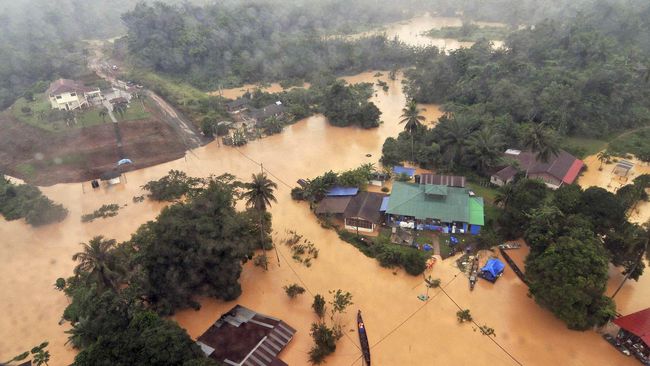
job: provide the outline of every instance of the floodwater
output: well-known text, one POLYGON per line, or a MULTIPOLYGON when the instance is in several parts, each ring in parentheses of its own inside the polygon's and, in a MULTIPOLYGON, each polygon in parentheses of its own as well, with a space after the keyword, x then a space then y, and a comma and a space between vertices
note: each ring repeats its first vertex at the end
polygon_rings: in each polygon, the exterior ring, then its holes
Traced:
MULTIPOLYGON (((626 159, 634 164, 634 165, 627 177, 619 177, 613 173, 616 162, 605 163, 601 165, 596 154, 585 158, 584 162, 587 166, 587 170, 579 177, 578 184, 584 188, 591 186, 599 186, 611 192, 615 192, 621 187, 627 184, 631 184, 634 179, 640 175, 645 174, 650 174, 650 164, 639 160, 635 158, 631 159, 626 159), (598 169, 602 166, 602 170, 598 169)), ((629 221, 640 224, 644 224, 650 220, 650 202, 640 202, 629 213, 629 221)))
MULTIPOLYGON (((432 16, 426 12, 426 14, 404 21, 388 24, 379 29, 365 32, 348 36, 352 38, 367 36, 379 33, 384 33, 390 39, 396 37, 405 43, 412 46, 434 46, 447 51, 452 51, 460 48, 473 46, 473 42, 461 42, 456 39, 444 38, 433 38, 423 35, 423 33, 435 28, 440 29, 444 27, 458 27, 462 25, 462 18, 452 17, 442 17, 432 16)), ((498 23, 476 22, 478 26, 505 26, 504 24, 498 23)), ((495 48, 503 47, 503 40, 492 40, 495 48)))
MULTIPOLYGON (((195 177, 230 172, 244 180, 259 170, 259 161, 278 183, 277 202, 272 207, 274 236, 282 238, 286 230, 296 230, 314 243, 321 252, 310 268, 294 262, 288 249, 283 244, 278 245, 281 265, 277 265, 273 251, 269 252, 273 264, 266 273, 248 262, 240 279, 244 294, 236 301, 226 303, 211 299, 201 299, 201 311, 184 310, 173 317, 194 337, 200 336, 221 314, 237 303, 282 319, 299 331, 280 357, 291 365, 306 365, 311 344, 308 327, 317 319, 311 310, 312 294, 319 293, 328 296, 330 290, 341 289, 352 292, 354 304, 341 320, 346 330, 334 355, 327 359, 328 365, 361 365, 357 334, 353 332, 356 309, 363 310, 375 365, 517 365, 513 358, 526 365, 636 365, 636 361, 621 355, 592 331, 573 332, 526 296, 527 289, 509 269, 495 285, 481 281, 471 293, 466 279, 450 260, 437 263, 428 275, 441 279, 444 290, 431 289, 429 302, 422 302, 416 297, 426 291, 422 278, 380 267, 374 259, 367 258, 354 247, 339 240, 335 232, 321 228, 305 204, 291 201, 290 189, 298 179, 313 177, 325 171, 349 169, 367 162, 378 163, 384 138, 398 134, 402 127, 398 122, 405 100, 399 79, 391 82, 384 77, 390 88, 388 92, 378 90, 373 100, 383 112, 381 127, 369 130, 330 127, 322 116, 311 117, 286 128, 283 133, 252 142, 239 149, 212 143, 192 151, 183 159, 127 173, 125 185, 94 191, 81 184, 61 184, 43 188, 44 193, 70 210, 70 216, 60 224, 34 229, 20 221, 0 222, 0 256, 4 264, 0 267, 0 359, 7 359, 44 340, 50 341, 51 365, 67 365, 74 359, 75 350, 65 345, 67 325, 57 325, 68 300, 52 286, 57 277, 71 275, 74 265, 70 257, 81 248, 79 244, 99 234, 124 241, 143 223, 155 217, 164 205, 147 201, 133 205, 131 198, 142 193, 139 187, 150 180, 159 178, 171 169, 180 169, 195 177), (477 322, 494 328, 497 337, 491 340, 468 324, 457 324, 455 303, 469 309, 477 322), (127 204, 116 217, 80 224, 80 216, 108 203, 127 204), (301 283, 309 292, 293 300, 288 298, 281 287, 292 283, 301 283)), ((617 298, 620 312, 624 314, 644 308, 650 298, 649 275, 638 283, 628 282, 617 298)), ((348 79, 352 81, 374 81, 373 71, 348 79)), ((436 106, 428 105, 427 116, 434 117, 441 115, 436 106)))

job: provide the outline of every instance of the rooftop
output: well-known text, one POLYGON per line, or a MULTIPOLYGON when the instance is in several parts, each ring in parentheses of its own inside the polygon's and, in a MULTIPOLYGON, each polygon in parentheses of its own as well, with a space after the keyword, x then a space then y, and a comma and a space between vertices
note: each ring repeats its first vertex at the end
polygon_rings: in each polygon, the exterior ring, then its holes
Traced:
POLYGON ((465 188, 466 178, 462 176, 439 175, 427 173, 428 174, 421 174, 419 180, 419 184, 424 184, 441 185, 454 187, 465 188))
POLYGON ((360 218, 375 223, 375 224, 380 222, 382 217, 381 208, 383 200, 386 196, 383 194, 371 192, 361 192, 351 199, 344 213, 345 217, 352 218, 360 218))
POLYGON ((650 308, 648 308, 625 316, 623 316, 613 320, 613 323, 642 339, 646 344, 650 346, 650 308))
POLYGON ((396 215, 411 216, 417 219, 435 219, 445 222, 466 222, 475 225, 484 225, 483 201, 481 197, 470 196, 470 190, 463 188, 443 186, 439 185, 417 184, 401 182, 394 182, 386 213, 396 215))
POLYGON ((207 356, 228 365, 256 364, 260 366, 287 365, 276 357, 294 336, 295 330, 281 320, 269 316, 263 315, 242 306, 238 305, 224 314, 203 334, 198 338, 197 343, 207 356))
POLYGON ((47 91, 47 95, 59 95, 64 93, 75 92, 79 92, 84 93, 92 91, 97 90, 97 88, 90 88, 85 86, 80 82, 74 80, 68 79, 59 79, 51 83, 47 91))
POLYGON ((518 161, 522 170, 528 170, 529 175, 545 173, 567 184, 573 183, 577 177, 584 164, 583 162, 564 150, 559 150, 558 154, 551 156, 547 163, 537 159, 538 154, 528 151, 521 152, 517 150, 510 149, 506 151, 505 155, 518 161))

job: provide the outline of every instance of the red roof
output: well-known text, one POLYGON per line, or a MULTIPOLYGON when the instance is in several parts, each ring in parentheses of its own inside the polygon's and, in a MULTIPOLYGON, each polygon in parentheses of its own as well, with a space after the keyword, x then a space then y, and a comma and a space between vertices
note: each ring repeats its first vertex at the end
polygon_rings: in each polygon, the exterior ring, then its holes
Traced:
POLYGON ((624 329, 629 332, 639 337, 648 345, 650 345, 650 308, 637 312, 624 316, 623 316, 613 320, 613 323, 624 329))
POLYGON ((563 178, 563 182, 567 184, 572 184, 578 175, 584 165, 584 163, 580 160, 576 159, 571 166, 563 178))

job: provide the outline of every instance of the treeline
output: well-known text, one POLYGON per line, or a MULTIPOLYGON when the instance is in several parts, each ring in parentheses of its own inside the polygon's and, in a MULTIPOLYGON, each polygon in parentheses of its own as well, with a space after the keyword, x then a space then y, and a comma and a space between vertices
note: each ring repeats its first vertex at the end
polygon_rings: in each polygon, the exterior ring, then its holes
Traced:
MULTIPOLYGON (((379 69, 388 69, 411 63, 418 51, 396 40, 389 40, 382 36, 374 36, 352 40, 324 36, 322 31, 333 28, 317 10, 323 5, 309 3, 304 6, 289 6, 280 3, 252 2, 238 5, 226 6, 221 4, 202 7, 187 5, 180 7, 156 3, 152 5, 138 4, 133 11, 124 14, 123 19, 128 28, 128 48, 135 65, 180 78, 201 89, 216 89, 220 87, 235 86, 245 82, 297 79, 309 79, 322 72, 336 73, 353 73, 372 68, 379 69)), ((338 2, 337 14, 341 14, 351 6, 338 2)), ((356 12, 340 16, 351 20, 356 12)))
MULTIPOLYGON (((601 18, 594 16, 580 16, 568 23, 546 22, 512 33, 506 41, 506 49, 493 50, 486 41, 479 42, 469 49, 460 49, 438 57, 420 60, 414 69, 405 73, 408 78, 407 93, 419 102, 445 104, 448 111, 462 116, 458 118, 479 120, 483 125, 498 123, 545 123, 563 135, 606 136, 612 132, 636 127, 646 124, 650 118, 650 85, 647 81, 650 74, 650 50, 625 38, 623 34, 617 34, 601 29, 601 18)), ((613 14, 620 27, 624 27, 627 22, 613 14)), ((650 25, 637 30, 643 34, 650 32, 650 25)), ((650 4, 643 8, 650 9, 650 4)))
POLYGON ((638 177, 633 184, 623 187, 615 194, 598 187, 591 187, 585 190, 576 185, 565 185, 555 191, 548 189, 542 181, 521 179, 515 183, 501 187, 495 201, 502 209, 480 235, 480 241, 496 245, 504 239, 523 237, 531 249, 526 261, 526 276, 531 294, 539 304, 549 309, 570 328, 584 330, 596 325, 602 325, 616 314, 613 300, 604 295, 608 278, 608 263, 619 266, 630 279, 638 280, 645 267, 643 255, 650 256, 647 245, 650 233, 641 226, 628 222, 626 212, 641 200, 647 200, 645 189, 649 187, 650 181, 647 175, 638 177))
POLYGON ((270 243, 270 214, 259 215, 257 210, 236 211, 235 206, 245 184, 234 181, 231 175, 208 178, 183 201, 166 207, 155 220, 142 225, 129 240, 119 245, 114 241, 98 236, 83 245, 83 250, 72 257, 78 262, 72 278, 57 280, 56 287, 65 292, 71 301, 62 316, 72 324, 69 341, 81 351, 76 357, 74 365, 140 364, 177 365, 215 365, 205 357, 198 347, 176 323, 160 318, 186 307, 198 309, 200 305, 194 300, 198 296, 206 296, 228 301, 236 299, 242 292, 238 281, 244 263, 252 258, 253 250, 261 247, 260 242, 270 243))
POLYGON ((68 215, 68 210, 61 205, 55 203, 45 196, 42 193, 37 187, 26 184, 15 184, 2 176, 0 179, 0 213, 8 221, 24 218, 28 224, 35 226, 39 226, 62 221, 68 215))

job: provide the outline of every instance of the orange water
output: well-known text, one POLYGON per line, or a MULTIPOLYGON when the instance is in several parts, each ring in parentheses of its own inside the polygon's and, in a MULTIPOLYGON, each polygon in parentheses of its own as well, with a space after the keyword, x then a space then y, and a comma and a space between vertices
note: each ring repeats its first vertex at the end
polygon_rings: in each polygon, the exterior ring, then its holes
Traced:
MULTIPOLYGON (((53 289, 54 279, 71 275, 74 265, 70 256, 80 250, 79 243, 99 234, 125 241, 137 227, 158 214, 163 205, 147 201, 133 205, 131 197, 142 194, 140 186, 150 180, 159 178, 171 169, 180 169, 195 177, 230 172, 245 180, 260 167, 251 160, 262 163, 279 185, 276 204, 272 207, 274 235, 282 237, 286 229, 295 229, 317 245, 321 253, 309 269, 293 261, 288 249, 280 244, 281 266, 274 263, 267 273, 247 263, 241 277, 243 294, 237 301, 226 303, 211 299, 201 299, 202 309, 181 311, 173 317, 194 337, 200 335, 225 311, 237 303, 282 319, 298 330, 294 339, 280 357, 291 365, 306 365, 311 341, 308 332, 310 323, 316 320, 310 307, 313 293, 327 295, 327 291, 339 288, 353 293, 354 304, 343 319, 347 329, 353 329, 356 309, 363 310, 375 365, 515 365, 510 357, 470 325, 457 323, 455 304, 439 290, 430 290, 431 301, 423 303, 416 296, 425 292, 422 278, 383 268, 350 245, 340 241, 334 232, 321 228, 305 204, 291 201, 289 193, 296 179, 313 177, 327 170, 344 170, 368 162, 378 163, 384 138, 398 134, 403 127, 397 123, 405 102, 399 80, 391 81, 384 76, 390 87, 388 92, 377 90, 373 99, 382 111, 383 124, 377 129, 367 130, 330 127, 322 116, 314 116, 286 128, 283 133, 250 143, 238 150, 213 143, 189 152, 185 158, 126 174, 127 183, 113 188, 93 191, 85 184, 61 184, 43 188, 46 195, 70 209, 70 216, 63 223, 35 229, 20 221, 0 222, 0 256, 3 264, 0 268, 0 359, 7 359, 44 340, 50 341, 51 365, 67 365, 73 360, 76 351, 65 345, 67 325, 57 325, 68 299, 53 289), (127 204, 116 217, 80 224, 80 216, 108 203, 127 204), (302 283, 310 292, 290 301, 281 287, 294 282, 302 283)), ((455 267, 452 260, 436 264, 430 275, 441 280, 446 291, 462 308, 469 308, 477 322, 495 328, 495 340, 525 365, 636 365, 635 361, 621 355, 592 331, 571 332, 551 314, 526 296, 526 287, 509 271, 494 285, 481 281, 471 293, 466 279, 455 267)), ((639 283, 629 282, 617 297, 621 314, 639 310, 648 304, 650 276, 645 275, 639 283)), ((329 365, 360 365, 357 333, 346 331, 334 354, 327 360, 329 365)), ((373 71, 348 79, 352 81, 374 81, 373 71)), ((441 114, 435 105, 427 105, 427 114, 431 119, 441 114)), ((620 276, 615 275, 611 282, 614 287, 620 276)))

